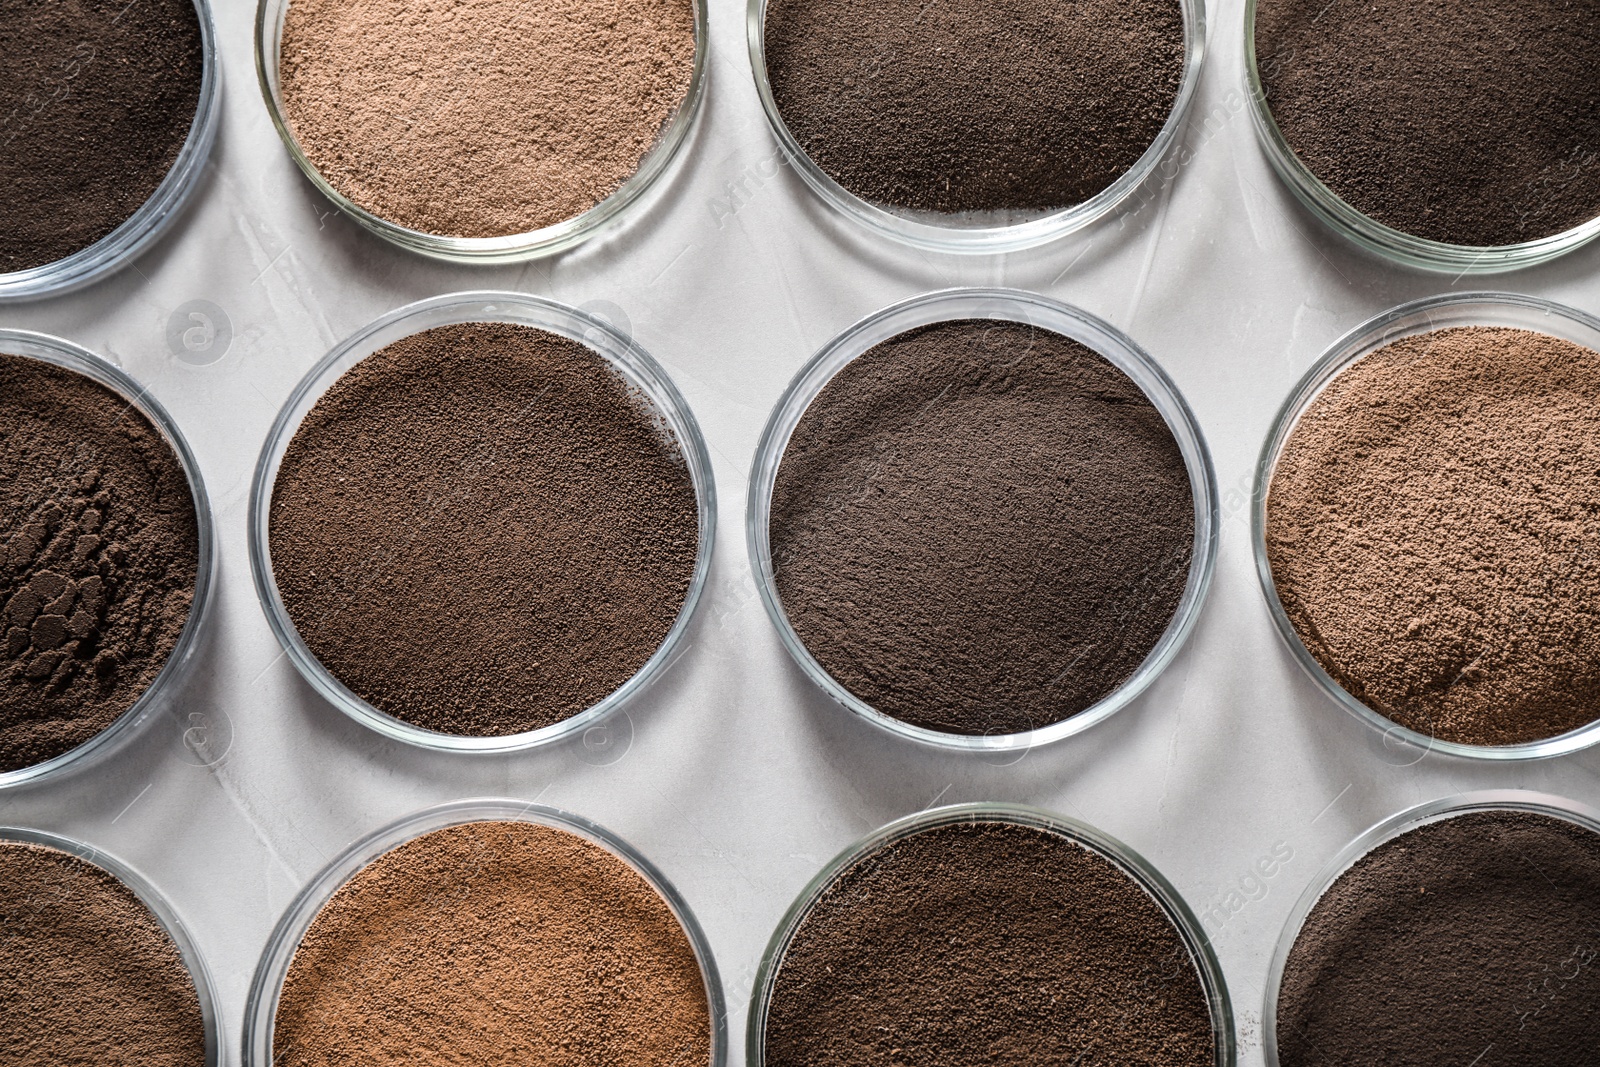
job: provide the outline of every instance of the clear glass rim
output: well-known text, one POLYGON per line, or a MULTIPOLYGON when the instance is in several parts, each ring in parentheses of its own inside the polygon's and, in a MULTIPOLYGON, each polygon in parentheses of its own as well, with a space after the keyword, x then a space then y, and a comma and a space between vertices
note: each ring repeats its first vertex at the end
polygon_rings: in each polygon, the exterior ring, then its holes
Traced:
POLYGON ((194 985, 202 1016, 207 1067, 221 1067, 223 1044, 220 1021, 216 1008, 216 995, 211 973, 195 941, 173 905, 145 876, 115 856, 81 841, 52 833, 18 826, 0 825, 0 841, 42 846, 78 858, 107 873, 131 891, 152 915, 178 948, 181 960, 194 985))
POLYGON ((269 116, 290 156, 309 182, 340 211, 369 231, 413 253, 454 262, 489 264, 523 261, 565 251, 589 239, 608 224, 626 218, 680 157, 702 109, 708 70, 707 57, 709 46, 708 0, 692 0, 696 43, 694 62, 688 89, 654 144, 644 153, 637 171, 597 205, 575 216, 527 233, 484 238, 451 237, 413 229, 375 215, 351 201, 328 182, 301 149, 283 109, 279 80, 279 65, 282 31, 290 0, 259 0, 255 28, 255 56, 258 82, 269 116))
MULTIPOLYGON (((1388 738, 1420 751, 1418 759, 1430 752, 1472 759, 1498 761, 1546 758, 1570 753, 1600 742, 1600 712, 1592 722, 1555 737, 1512 745, 1496 746, 1472 745, 1435 738, 1403 726, 1362 703, 1332 678, 1304 645, 1285 611, 1273 580, 1266 545, 1266 508, 1276 464, 1300 419, 1326 387, 1350 366, 1373 352, 1400 339, 1473 322, 1496 313, 1520 312, 1577 328, 1571 332, 1590 334, 1592 340, 1575 342, 1593 348, 1600 344, 1600 320, 1575 309, 1531 296, 1502 292, 1462 292, 1423 298, 1394 307, 1358 325, 1332 344, 1303 376, 1279 408, 1258 457, 1251 503, 1251 540, 1259 584, 1279 636, 1303 671, 1338 705, 1388 738)), ((1540 332, 1563 337, 1549 328, 1540 332)), ((1480 325, 1503 325, 1484 320, 1480 325)))
POLYGON ((1156 902, 1178 933, 1194 965, 1206 997, 1212 1021, 1216 1067, 1235 1067, 1237 1054, 1232 1007, 1224 975, 1201 924, 1177 889, 1146 859, 1119 840, 1088 824, 1035 807, 996 803, 971 803, 929 809, 892 821, 839 853, 815 875, 785 912, 763 952, 752 989, 746 1036, 746 1063, 751 1067, 765 1067, 765 1027, 773 988, 784 955, 795 930, 834 881, 863 858, 892 843, 935 828, 961 824, 1002 823, 1038 829, 1063 837, 1111 862, 1156 902))
POLYGON ((1206 0, 1180 0, 1184 21, 1185 64, 1179 91, 1161 131, 1135 164, 1099 193, 1082 203, 1023 222, 1002 226, 970 227, 934 224, 862 199, 839 184, 811 160, 782 119, 768 78, 764 44, 764 21, 768 0, 748 0, 746 20, 748 53, 755 84, 768 125, 785 158, 820 199, 835 211, 876 233, 927 250, 949 253, 991 254, 1023 250, 1072 233, 1109 214, 1139 188, 1174 147, 1197 93, 1207 42, 1206 0))
POLYGON ((1262 1010, 1263 1052, 1268 1067, 1280 1067, 1277 1037, 1277 1007, 1287 960, 1311 911, 1337 880, 1362 858, 1380 846, 1422 826, 1473 813, 1489 811, 1523 811, 1555 818, 1600 835, 1600 811, 1558 796, 1523 790, 1482 790, 1425 802, 1382 820, 1355 838, 1319 870, 1297 901, 1280 934, 1270 962, 1262 1010))
POLYGON ((149 391, 120 368, 80 346, 54 336, 29 331, 0 329, 0 353, 35 359, 84 376, 115 393, 148 420, 176 456, 184 472, 195 509, 198 556, 195 586, 188 616, 171 653, 151 683, 118 718, 98 734, 72 749, 42 762, 0 773, 0 790, 87 767, 115 751, 158 711, 166 708, 193 668, 200 638, 211 603, 217 570, 216 535, 209 502, 199 465, 175 421, 149 391))
POLYGON ((388 737, 433 750, 484 753, 516 751, 546 744, 595 726, 653 681, 676 655, 704 593, 714 549, 716 518, 716 495, 709 454, 693 412, 663 367, 634 341, 604 321, 559 301, 513 292, 475 291, 446 294, 405 305, 380 317, 340 342, 303 377, 279 412, 260 452, 251 487, 248 523, 251 569, 258 599, 277 640, 302 676, 331 704, 360 723, 388 737), (470 322, 504 322, 531 326, 582 343, 639 390, 672 433, 692 480, 696 495, 699 544, 688 591, 671 628, 655 652, 635 674, 595 704, 558 723, 521 733, 490 736, 456 735, 427 730, 383 712, 345 686, 305 645, 280 597, 272 570, 269 531, 271 497, 279 464, 306 412, 349 368, 339 369, 354 356, 351 366, 393 342, 374 340, 392 330, 416 324, 404 337, 442 324, 470 322), (610 351, 597 347, 590 334, 603 339, 610 351))
POLYGON ((1500 273, 1548 262, 1600 236, 1600 216, 1550 237, 1501 246, 1478 246, 1455 244, 1418 237, 1380 223, 1343 200, 1299 159, 1276 123, 1266 99, 1256 55, 1255 22, 1260 0, 1247 0, 1243 22, 1243 46, 1245 90, 1258 140, 1275 172, 1299 202, 1333 231, 1357 246, 1381 258, 1409 268, 1458 275, 1500 273))
POLYGON ((826 343, 792 379, 769 416, 751 467, 745 526, 748 553, 761 600, 786 650, 805 674, 833 700, 864 719, 900 737, 943 748, 986 753, 1013 751, 1051 743, 1087 730, 1123 708, 1146 689, 1180 651, 1196 624, 1214 573, 1220 523, 1220 507, 1212 459, 1199 424, 1177 386, 1154 359, 1122 331, 1083 310, 1031 293, 1013 289, 957 288, 918 295, 868 315, 826 343), (779 465, 792 433, 810 404, 838 371, 878 343, 869 339, 887 328, 892 336, 928 323, 975 318, 1017 322, 1049 330, 1083 344, 1129 376, 1155 406, 1181 449, 1194 498, 1195 536, 1185 591, 1163 635, 1129 679, 1093 705, 1065 719, 1030 731, 1008 734, 964 735, 933 730, 906 723, 873 707, 850 692, 816 661, 789 621, 776 588, 769 533, 771 499, 779 465))
POLYGON ((272 1041, 279 996, 291 962, 307 930, 335 892, 379 857, 430 832, 465 824, 506 821, 524 822, 569 832, 602 848, 628 864, 668 904, 694 950, 704 983, 711 1028, 711 1067, 725 1067, 728 1052, 727 1013, 719 973, 709 942, 687 902, 658 868, 619 836, 590 820, 553 807, 507 798, 473 798, 436 805, 411 813, 357 840, 326 866, 297 894, 274 928, 255 970, 245 1009, 241 1059, 245 1067, 273 1067, 272 1041))
POLYGON ((110 233, 85 248, 50 263, 0 275, 0 302, 31 300, 66 293, 89 284, 126 266, 169 228, 183 210, 199 183, 214 144, 220 118, 221 74, 210 0, 192 0, 199 20, 202 52, 202 74, 198 103, 184 145, 157 189, 131 216, 110 233))

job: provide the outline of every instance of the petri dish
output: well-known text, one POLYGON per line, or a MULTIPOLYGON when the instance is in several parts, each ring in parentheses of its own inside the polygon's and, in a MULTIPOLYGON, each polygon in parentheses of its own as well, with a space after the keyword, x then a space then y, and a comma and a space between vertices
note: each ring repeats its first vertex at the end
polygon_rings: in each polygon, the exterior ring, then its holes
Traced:
POLYGON ((0 826, 0 843, 11 843, 43 847, 75 857, 105 872, 132 892, 151 914, 175 945, 194 986, 202 1017, 205 1044, 204 1061, 207 1067, 219 1067, 223 1061, 221 1026, 216 1007, 216 993, 210 972, 192 936, 173 905, 144 876, 121 860, 88 844, 67 837, 28 828, 0 826))
POLYGON ((1479 326, 1515 328, 1550 335, 1600 352, 1600 320, 1571 308, 1530 296, 1496 292, 1465 292, 1421 299, 1393 308, 1356 327, 1333 344, 1301 380, 1278 411, 1258 459, 1252 499, 1252 542, 1259 582, 1277 632, 1300 667, 1339 706, 1383 735, 1385 743, 1399 744, 1420 759, 1429 752, 1482 760, 1519 760, 1552 757, 1576 751, 1600 741, 1600 719, 1555 737, 1511 745, 1474 745, 1445 740, 1405 727, 1359 700, 1329 674, 1306 647, 1288 616, 1273 579, 1266 544, 1266 507, 1274 472, 1298 423, 1326 387, 1358 360, 1403 338, 1456 327, 1479 326))
POLYGON ((198 104, 185 141, 169 171, 149 199, 113 231, 87 247, 55 261, 32 268, 0 274, 0 302, 29 300, 62 294, 87 285, 126 266, 166 231, 181 213, 195 191, 209 159, 218 126, 221 109, 221 72, 210 0, 193 0, 200 27, 203 65, 198 104))
POLYGON ((594 728, 655 679, 674 657, 703 594, 713 552, 716 506, 715 487, 704 439, 688 405, 662 367, 632 339, 596 317, 556 301, 517 293, 481 291, 449 294, 413 303, 383 316, 340 343, 303 378, 281 410, 268 435, 257 464, 250 497, 249 546, 256 593, 272 629, 293 664, 318 693, 346 715, 388 737, 432 749, 465 752, 501 752, 534 747, 594 728), (682 606, 661 644, 637 672, 598 702, 564 720, 525 732, 493 736, 470 736, 429 730, 381 711, 340 681, 307 647, 284 604, 273 571, 269 525, 273 491, 283 457, 301 423, 325 392, 358 362, 401 339, 436 327, 464 323, 509 323, 532 327, 579 342, 596 354, 651 408, 658 427, 670 436, 690 474, 696 498, 699 541, 692 575, 682 606))
POLYGON ((561 252, 581 244, 612 223, 622 223, 652 202, 645 194, 660 183, 685 148, 703 105, 706 89, 709 32, 707 0, 692 0, 696 48, 689 88, 651 148, 643 156, 636 172, 601 202, 578 215, 530 232, 496 237, 458 237, 435 234, 398 224, 363 208, 335 189, 304 153, 285 113, 280 81, 281 36, 291 0, 260 0, 255 27, 256 68, 261 92, 272 121, 289 154, 310 183, 339 210, 367 230, 400 247, 430 258, 463 263, 493 264, 523 261, 561 252))
POLYGON ((0 352, 35 359, 85 376, 123 399, 155 428, 181 464, 194 503, 198 544, 196 581, 188 617, 167 660, 150 684, 111 725, 73 749, 42 762, 0 773, 0 789, 37 781, 92 766, 140 732, 154 717, 174 710, 174 698, 193 669, 200 638, 210 610, 217 565, 214 527, 205 486, 196 459, 171 416, 144 387, 115 365, 73 343, 48 335, 26 331, 0 329, 0 352))
POLYGON ((805 674, 834 701, 882 729, 917 742, 971 752, 1010 752, 1059 741, 1105 720, 1145 690, 1178 653, 1198 619, 1214 570, 1220 515, 1214 470, 1199 424, 1173 382, 1144 350, 1113 326, 1079 309, 1027 292, 1005 289, 951 289, 917 296, 869 315, 823 346, 790 383, 767 422, 751 469, 746 518, 747 546, 760 596, 786 650, 805 674), (1182 596, 1164 632, 1131 676, 1093 705, 1065 719, 1031 730, 1015 733, 959 734, 914 725, 881 711, 854 694, 819 663, 792 626, 778 591, 771 547, 770 512, 778 470, 791 437, 810 404, 842 368, 883 341, 927 324, 962 319, 981 319, 1028 324, 1068 337, 1106 359, 1135 383, 1163 417, 1182 454, 1193 496, 1195 528, 1188 574, 1182 596))
POLYGON ((1419 237, 1380 223, 1345 201, 1307 167, 1289 145, 1268 106, 1256 50, 1255 25, 1260 0, 1246 0, 1243 30, 1245 89, 1257 138, 1273 170, 1297 201, 1333 232, 1371 254, 1408 268, 1465 276, 1499 273, 1548 262, 1600 237, 1600 217, 1546 238, 1502 246, 1460 245, 1419 237))
MULTIPOLYGON (((1201 924, 1178 892, 1150 863, 1118 840, 1089 825, 1035 808, 1006 804, 976 803, 929 809, 892 822, 843 851, 818 873, 785 912, 761 957, 752 992, 747 1028, 746 1062, 752 1067, 764 1067, 768 1063, 767 1036, 775 987, 790 944, 819 901, 857 865, 916 835, 955 826, 994 824, 1038 830, 1055 835, 1108 862, 1153 902, 1178 936, 1185 963, 1191 966, 1206 1001, 1211 1023, 1215 1067, 1232 1067, 1238 1060, 1231 1003, 1223 973, 1201 924)), ((1174 980, 1183 970, 1171 975, 1163 962, 1161 972, 1143 980, 1174 980)))
MULTIPOLYGON (((1464 793, 1423 803, 1382 821, 1365 831, 1325 864, 1295 904, 1275 946, 1269 967, 1262 1014, 1263 1053, 1268 1067, 1280 1067, 1278 1006, 1289 957, 1312 911, 1339 879, 1372 851, 1422 827, 1476 813, 1491 812, 1525 812, 1565 822, 1600 835, 1600 812, 1560 797, 1523 790, 1486 790, 1464 793)), ((1528 976, 1527 988, 1532 990, 1542 974, 1528 976)), ((1515 1022, 1518 1013, 1508 1009, 1508 1018, 1515 1022)), ((1460 959, 1449 953, 1439 959, 1460 959)), ((1507 990, 1508 994, 1523 993, 1523 989, 1507 990)))
POLYGON ((768 0, 747 0, 746 25, 749 56, 756 88, 769 126, 783 156, 810 189, 827 207, 871 232, 926 250, 948 253, 994 254, 1031 248, 1074 232, 1113 212, 1148 180, 1175 145, 1197 91, 1207 41, 1206 0, 1181 0, 1185 61, 1178 94, 1163 126, 1143 155, 1111 184, 1084 202, 1051 212, 993 212, 952 214, 916 211, 867 201, 846 189, 811 159, 782 118, 768 77, 765 47, 765 25, 768 0))
POLYGON ((710 1024, 710 1067, 725 1067, 728 1048, 725 1004, 716 963, 701 927, 682 896, 650 861, 617 835, 581 817, 549 807, 510 799, 487 798, 463 800, 434 806, 405 817, 355 842, 317 874, 288 907, 271 935, 256 969, 245 1008, 242 1063, 247 1067, 270 1067, 275 1063, 273 1045, 275 1023, 283 985, 303 937, 331 897, 352 878, 377 859, 400 846, 435 831, 480 822, 521 822, 557 829, 600 847, 625 863, 647 883, 671 909, 692 948, 703 979, 710 1024))

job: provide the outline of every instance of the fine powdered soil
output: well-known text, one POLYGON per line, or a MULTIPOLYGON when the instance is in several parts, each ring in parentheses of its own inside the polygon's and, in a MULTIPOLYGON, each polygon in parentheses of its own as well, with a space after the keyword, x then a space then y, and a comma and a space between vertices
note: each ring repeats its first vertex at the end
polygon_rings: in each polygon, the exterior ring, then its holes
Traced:
POLYGON ((390 222, 432 234, 476 238, 516 235, 558 223, 596 206, 633 175, 688 93, 696 45, 692 0, 467 0, 421 4, 408 0, 291 0, 284 26, 279 66, 285 114, 305 155, 328 182, 353 203, 390 222))
POLYGON ((967 735, 1018 733, 1061 721, 1095 704, 1133 675, 1168 627, 1187 583, 1195 529, 1191 486, 1178 445, 1161 415, 1134 382, 1102 357, 1062 335, 1018 323, 959 319, 913 330, 882 343, 845 366, 813 400, 788 442, 775 482, 771 511, 771 541, 777 588, 788 619, 817 662, 854 695, 880 711, 920 727, 967 735))
POLYGON ((1457 1065, 1479 1067, 1594 1067, 1600 1032, 1600 836, 1566 821, 1527 812, 1494 811, 1468 814, 1425 825, 1374 849, 1341 875, 1310 912, 1289 955, 1277 1005, 1277 1043, 1281 1067, 1348 1067, 1355 1064, 1457 1065))
POLYGON ((203 70, 202 34, 192 0, 57 0, 0 0, 0 190, 0 273, 36 268, 87 248, 129 219, 165 179, 187 138, 198 107, 203 70))
POLYGON ((1186 62, 1180 0, 769 0, 765 28, 766 67, 774 99, 787 129, 822 170, 859 198, 892 207, 940 213, 1041 212, 1071 207, 1095 196, 1133 166, 1154 141, 1173 109, 1186 62))
POLYGON ((483 822, 434 831, 400 846, 376 860, 346 883, 319 912, 297 949, 283 986, 274 1028, 273 1063, 285 1067, 441 1067, 464 1064, 516 1064, 525 1067, 705 1067, 710 1061, 710 1019, 704 981, 690 942, 672 910, 648 882, 613 854, 569 832, 519 822, 483 822))
POLYGON ((195 985, 172 938, 131 890, 103 869, 56 849, 14 842, 0 842, 0 1067, 202 1067, 206 1063, 204 1021, 195 985))
POLYGON ((1345 202, 1389 227, 1430 240, 1473 246, 1501 246, 1552 236, 1600 216, 1600 25, 1600 0, 1475 0, 1471 4, 1408 0, 1260 0, 1256 18, 1256 53, 1267 103, 1285 139, 1301 161, 1345 202))
POLYGON ((4 607, 5 656, 0 677, 0 772, 18 769, 61 755, 106 729, 144 693, 168 659, 189 616, 198 568, 199 545, 194 501, 179 458, 150 422, 124 399, 85 376, 29 358, 0 354, 0 602, 4 607))
POLYGON ((638 671, 663 642, 685 600, 698 550, 697 501, 686 461, 650 406, 597 353, 574 341, 517 324, 473 323, 435 328, 403 339, 361 361, 332 385, 303 420, 283 458, 272 495, 270 536, 273 571, 286 609, 312 654, 351 691, 392 716, 433 731, 470 736, 504 736, 555 724, 597 703, 638 671))
POLYGON ((1293 431, 1273 474, 1267 505, 1266 543, 1277 593, 1302 642, 1328 673, 1356 699, 1410 729, 1448 741, 1481 745, 1520 744, 1563 734, 1600 716, 1600 410, 1600 352, 1530 331, 1475 327, 1443 330, 1398 340, 1348 367, 1318 396, 1293 431))
POLYGON ((1180 936, 1158 904, 1112 862, 1061 836, 1031 827, 995 821, 928 829, 876 850, 842 872, 813 904, 784 950, 773 985, 764 1039, 768 1067, 904 1067, 923 1064, 1021 1064, 1060 1067, 1212 1067, 1215 1043, 1204 987, 1180 936))

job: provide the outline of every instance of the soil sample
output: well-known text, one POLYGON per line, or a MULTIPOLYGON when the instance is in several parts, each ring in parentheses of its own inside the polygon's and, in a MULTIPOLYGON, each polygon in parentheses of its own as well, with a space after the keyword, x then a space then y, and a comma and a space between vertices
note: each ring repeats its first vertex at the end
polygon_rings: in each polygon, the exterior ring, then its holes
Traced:
POLYGON ((179 457, 149 420, 123 397, 85 376, 29 357, 0 354, 0 601, 6 653, 0 667, 0 771, 16 770, 62 755, 105 730, 144 694, 166 663, 187 623, 197 580, 200 548, 194 499, 179 457))
POLYGON ((1174 108, 1185 66, 1184 21, 1179 0, 838 0, 768 0, 765 28, 766 71, 782 121, 808 156, 845 189, 869 202, 914 212, 1039 214, 1071 207, 1092 198, 1133 167, 1153 143, 1174 108))
POLYGON ((1014 823, 987 821, 930 828, 876 849, 841 872, 807 911, 783 952, 772 987, 764 1040, 766 1067, 899 1067, 910 1064, 979 1064, 1178 1067, 1213 1067, 1215 1045, 1206 992, 1187 949, 1166 913, 1136 882, 1109 860, 1058 834, 1014 823))
POLYGON ((1256 56, 1267 104, 1284 138, 1301 162, 1342 200, 1380 223, 1414 236, 1457 245, 1502 246, 1554 236, 1600 215, 1600 0, 1476 0, 1470 3, 1434 4, 1400 0, 1259 0, 1256 17, 1256 56))
POLYGON ((311 653, 353 693, 390 716, 429 730, 458 735, 503 737, 555 724, 597 703, 639 671, 662 644, 685 602, 699 546, 697 495, 683 454, 651 405, 596 352, 573 340, 528 327, 498 322, 442 326, 405 338, 362 360, 336 381, 303 419, 284 455, 273 490, 269 530, 273 573, 286 610, 311 653))
POLYGON ((1455 816, 1411 830, 1367 853, 1335 881, 1308 915, 1289 954, 1277 1004, 1277 1044, 1280 1067, 1348 1067, 1352 1064, 1472 1064, 1476 1067, 1593 1067, 1600 1035, 1600 835, 1563 820, 1528 812, 1492 811, 1455 816))
POLYGON ((356 205, 389 222, 431 234, 470 238, 512 236, 556 224, 594 207, 634 174, 687 95, 695 64, 696 38, 692 0, 474 0, 420 5, 407 0, 291 0, 283 28, 280 69, 283 110, 302 151, 326 181, 356 205))
POLYGON ((842 368, 810 404, 788 442, 773 487, 770 537, 777 590, 790 624, 817 662, 847 690, 879 711, 919 727, 965 735, 1020 733, 1067 719, 1106 698, 1136 671, 1167 630, 1187 585, 1195 534, 1192 488, 1179 446, 1159 411, 1127 375, 1087 347, 1045 329, 994 320, 954 320, 916 329, 881 343, 842 368))
POLYGON ((203 74, 203 47, 199 16, 191 0, 60 0, 0 0, 0 171, 0 274, 42 266, 88 248, 128 220, 154 193, 170 171, 188 137, 198 108, 203 74))
POLYGON ((661 895, 625 862, 599 846, 566 831, 521 822, 481 822, 437 830, 412 840, 379 857, 340 888, 316 916, 292 959, 276 1014, 272 1062, 283 1067, 342 1067, 353 1062, 378 1065, 516 1064, 537 1067, 704 1067, 710 1063, 711 1025, 703 975, 685 931, 661 895))
POLYGON ((102 868, 54 848, 7 841, 0 843, 0 1066, 19 1067, 202 1067, 207 1063, 204 1019, 195 984, 172 937, 134 892, 102 868))
POLYGON ((1585 725, 1600 715, 1600 477, 1600 353, 1547 335, 1516 329, 1469 327, 1441 330, 1399 340, 1346 367, 1310 404, 1287 440, 1272 476, 1266 508, 1265 544, 1279 598, 1302 643, 1328 674, 1356 699, 1405 727, 1439 739, 1473 745, 1511 745, 1551 738, 1585 725))

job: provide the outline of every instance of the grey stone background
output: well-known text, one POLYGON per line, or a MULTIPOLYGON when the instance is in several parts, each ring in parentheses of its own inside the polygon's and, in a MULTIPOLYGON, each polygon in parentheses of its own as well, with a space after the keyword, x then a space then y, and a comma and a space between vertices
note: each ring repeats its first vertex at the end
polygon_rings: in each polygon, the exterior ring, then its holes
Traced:
POLYGON ((1278 403, 1324 348, 1349 328, 1398 302, 1452 289, 1509 288, 1600 312, 1600 244, 1545 267, 1484 281, 1402 272, 1349 250, 1294 208, 1257 149, 1242 93, 1241 0, 1216 7, 1201 93, 1179 149, 1125 213, 1047 248, 999 258, 947 258, 889 246, 836 221, 781 163, 750 82, 741 4, 712 0, 709 105, 679 167, 642 217, 569 254, 513 268, 477 269, 433 264, 390 247, 341 218, 298 174, 271 127, 255 82, 249 0, 217 0, 225 106, 216 154, 190 211, 134 268, 69 297, 0 309, 0 324, 60 334, 120 363, 167 405, 199 455, 222 540, 220 585, 211 635, 178 716, 157 723, 94 773, 0 795, 0 821, 67 833, 110 851, 147 873, 187 919, 219 982, 227 1062, 236 1062, 244 997, 267 935, 293 894, 350 841, 416 808, 466 796, 507 795, 567 808, 616 830, 662 867, 699 914, 724 974, 736 1063, 742 1063, 743 1017, 758 956, 781 912, 827 858, 886 821, 934 804, 981 800, 1027 802, 1091 822, 1145 854, 1204 915, 1232 989, 1246 1064, 1258 1064, 1262 989, 1269 956, 1288 909, 1326 859, 1363 828, 1404 807, 1462 790, 1524 786, 1600 805, 1600 750, 1534 764, 1488 767, 1393 747, 1315 690, 1280 647, 1253 576, 1246 519, 1252 464, 1278 403), (989 761, 923 749, 882 734, 826 701, 786 659, 755 595, 745 554, 742 511, 748 469, 763 420, 791 375, 827 339, 870 311, 921 291, 960 284, 1028 287, 1088 309, 1130 333, 1168 369, 1197 412, 1215 457, 1224 510, 1217 578, 1195 635, 1170 669, 1135 704, 1085 734, 1049 748, 989 761), (378 737, 325 704, 301 681, 272 638, 250 585, 245 532, 249 476, 268 425, 298 379, 338 340, 387 310, 429 295, 472 288, 522 289, 587 307, 629 330, 670 371, 701 421, 721 494, 717 552, 707 598, 678 661, 602 733, 518 756, 466 758, 423 752, 378 737), (1263 879, 1256 861, 1286 849, 1292 857, 1263 879))

